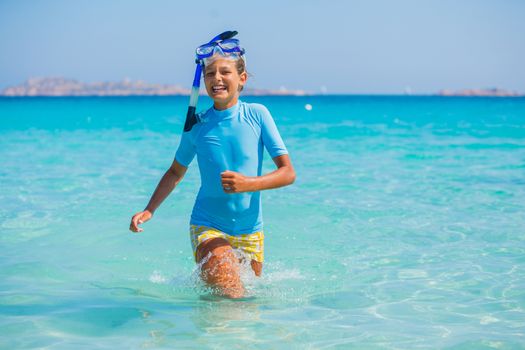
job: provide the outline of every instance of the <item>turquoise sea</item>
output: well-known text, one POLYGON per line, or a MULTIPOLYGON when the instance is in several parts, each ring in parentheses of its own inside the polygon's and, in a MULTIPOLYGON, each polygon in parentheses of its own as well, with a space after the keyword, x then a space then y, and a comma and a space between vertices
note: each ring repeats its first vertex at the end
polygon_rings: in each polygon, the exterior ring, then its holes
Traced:
MULTIPOLYGON (((263 193, 266 241, 266 261, 262 279, 243 274, 251 296, 238 302, 212 297, 198 281, 188 235, 188 221, 200 179, 195 162, 184 179, 138 236, 128 231, 130 217, 145 206, 160 177, 170 165, 180 138, 188 97, 57 98, 0 98, 0 349, 496 349, 525 349, 525 98, 470 98, 361 96, 243 97, 243 101, 263 103, 270 109, 286 143, 298 174, 295 185, 263 193)), ((272 161, 266 157, 265 171, 272 170, 272 161)), ((210 103, 201 98, 201 109, 210 103)))

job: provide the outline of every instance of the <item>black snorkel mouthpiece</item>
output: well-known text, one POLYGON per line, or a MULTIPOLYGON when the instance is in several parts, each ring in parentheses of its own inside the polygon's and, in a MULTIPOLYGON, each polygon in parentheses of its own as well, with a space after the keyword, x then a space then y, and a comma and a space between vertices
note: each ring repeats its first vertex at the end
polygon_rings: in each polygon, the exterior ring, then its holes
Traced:
POLYGON ((219 39, 213 40, 211 42, 219 40, 223 40, 230 39, 237 35, 239 33, 236 31, 226 31, 215 37, 219 39))
POLYGON ((196 114, 196 106, 188 106, 188 107, 184 128, 184 132, 186 132, 191 131, 192 127, 198 122, 196 114))

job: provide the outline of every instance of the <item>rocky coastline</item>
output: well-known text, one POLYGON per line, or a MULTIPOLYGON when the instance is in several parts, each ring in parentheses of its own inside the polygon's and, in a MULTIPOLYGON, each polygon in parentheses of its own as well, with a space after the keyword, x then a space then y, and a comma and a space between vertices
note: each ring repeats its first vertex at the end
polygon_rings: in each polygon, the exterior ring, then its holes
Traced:
MULTIPOLYGON (((178 86, 147 83, 141 80, 135 81, 125 79, 119 82, 99 82, 87 83, 60 77, 48 77, 44 78, 31 78, 19 85, 5 88, 0 94, 0 96, 109 96, 165 96, 190 95, 190 89, 178 86)), ((298 96, 307 95, 306 91, 300 90, 288 90, 283 88, 278 90, 260 89, 246 88, 242 95, 294 95, 298 96)), ((205 94, 204 88, 200 93, 205 94)))
POLYGON ((521 97, 525 96, 524 94, 519 93, 515 91, 511 91, 503 89, 495 88, 489 88, 485 89, 473 89, 451 90, 442 90, 438 92, 438 96, 452 96, 475 97, 521 97))
MULTIPOLYGON (((133 81, 129 79, 124 79, 118 82, 96 82, 88 83, 61 77, 47 77, 43 78, 31 78, 19 85, 6 88, 0 92, 0 96, 9 96, 13 97, 20 96, 166 96, 189 95, 191 90, 180 86, 148 83, 141 80, 133 81)), ((449 97, 459 96, 464 97, 524 97, 525 94, 513 91, 497 88, 489 88, 485 89, 473 89, 453 90, 445 89, 429 95, 449 97)), ((267 89, 245 88, 242 95, 259 96, 306 96, 312 94, 302 90, 289 90, 284 88, 278 89, 267 89)), ((206 94, 205 90, 201 88, 201 94, 206 94)))

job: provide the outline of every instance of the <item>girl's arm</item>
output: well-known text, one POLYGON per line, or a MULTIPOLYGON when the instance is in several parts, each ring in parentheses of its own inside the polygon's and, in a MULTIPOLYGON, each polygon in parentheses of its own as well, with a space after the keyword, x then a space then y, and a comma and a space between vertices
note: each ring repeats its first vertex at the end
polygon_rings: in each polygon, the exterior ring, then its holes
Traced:
POLYGON ((144 211, 138 213, 133 216, 130 225, 130 230, 134 232, 142 232, 143 229, 137 226, 149 220, 150 220, 156 210, 166 198, 180 182, 184 176, 188 168, 180 164, 175 159, 170 167, 166 172, 161 179, 149 202, 144 211))
POLYGON ((269 173, 258 177, 248 177, 236 172, 228 171, 221 173, 221 179, 223 188, 226 193, 252 192, 281 187, 289 185, 295 181, 296 175, 289 156, 286 154, 272 158, 277 167, 275 171, 269 173))

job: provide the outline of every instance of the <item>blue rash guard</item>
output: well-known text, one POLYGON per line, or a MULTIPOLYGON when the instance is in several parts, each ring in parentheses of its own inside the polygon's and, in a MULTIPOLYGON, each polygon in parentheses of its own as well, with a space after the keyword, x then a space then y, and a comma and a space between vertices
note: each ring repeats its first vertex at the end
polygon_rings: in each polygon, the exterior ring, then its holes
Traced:
POLYGON ((249 234, 262 230, 262 221, 261 198, 260 192, 249 192, 229 194, 224 192, 221 181, 221 172, 228 170, 240 173, 248 177, 260 176, 262 170, 263 148, 266 148, 272 158, 288 153, 271 115, 264 105, 252 103, 245 103, 239 100, 237 104, 225 110, 216 110, 213 106, 200 116, 200 122, 194 125, 191 131, 183 132, 180 144, 174 159, 183 166, 188 167, 196 154, 201 178, 201 184, 191 216, 190 224, 195 225, 209 226, 231 235, 249 234))

